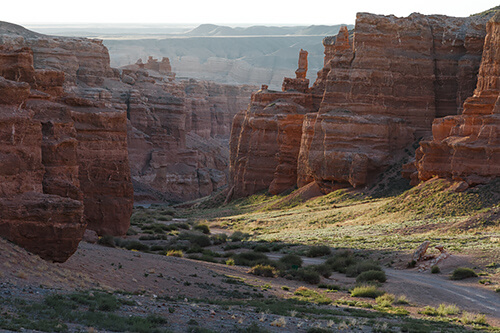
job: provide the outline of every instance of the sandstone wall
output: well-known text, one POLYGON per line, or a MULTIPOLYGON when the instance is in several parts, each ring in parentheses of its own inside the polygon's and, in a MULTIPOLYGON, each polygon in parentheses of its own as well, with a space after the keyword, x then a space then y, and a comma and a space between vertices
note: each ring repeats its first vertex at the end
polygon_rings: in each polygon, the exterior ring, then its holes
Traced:
POLYGON ((497 13, 487 24, 487 35, 484 42, 483 54, 477 82, 477 87, 473 96, 465 101, 462 115, 444 117, 434 121, 432 127, 432 140, 422 141, 417 156, 416 166, 417 170, 413 177, 415 182, 417 175, 419 180, 427 180, 435 176, 463 181, 472 186, 478 184, 483 183, 500 176, 500 55, 498 51, 500 47, 500 14, 497 13))
POLYGON ((171 73, 162 73, 156 70, 149 70, 139 64, 123 69, 121 86, 112 80, 108 82, 108 88, 113 91, 113 102, 126 104, 129 121, 128 142, 132 178, 134 183, 136 201, 150 201, 167 200, 180 202, 206 196, 227 185, 227 177, 229 158, 228 144, 231 120, 236 113, 248 104, 250 95, 255 88, 250 86, 231 86, 196 80, 173 81, 171 73))
POLYGON ((284 80, 283 92, 262 91, 254 94, 248 109, 234 120, 231 142, 231 161, 230 165, 231 183, 236 196, 248 195, 265 188, 277 193, 296 184, 300 187, 314 181, 326 192, 342 187, 359 187, 368 184, 399 158, 404 148, 430 133, 432 121, 437 117, 459 114, 463 99, 472 95, 480 62, 487 19, 478 17, 458 18, 413 14, 406 18, 359 13, 352 37, 344 27, 336 38, 325 38, 325 64, 313 86, 305 89, 300 78, 284 80), (303 114, 294 121, 302 122, 302 132, 293 131, 293 139, 288 138, 288 148, 283 147, 277 124, 279 118, 291 114, 303 114), (303 105, 307 112, 290 111, 289 103, 294 102, 295 96, 289 95, 293 91, 304 99, 309 97, 310 103, 303 105), (261 110, 269 110, 264 115, 261 110))
POLYGON ((126 109, 116 107, 102 99, 110 94, 99 88, 91 88, 118 74, 109 67, 109 55, 100 42, 83 39, 50 37, 34 33, 16 25, 0 22, 0 113, 2 121, 2 158, 0 172, 3 176, 0 194, 1 217, 0 235, 50 260, 65 261, 76 249, 87 226, 101 234, 121 235, 127 233, 132 207, 132 189, 127 154, 126 109))

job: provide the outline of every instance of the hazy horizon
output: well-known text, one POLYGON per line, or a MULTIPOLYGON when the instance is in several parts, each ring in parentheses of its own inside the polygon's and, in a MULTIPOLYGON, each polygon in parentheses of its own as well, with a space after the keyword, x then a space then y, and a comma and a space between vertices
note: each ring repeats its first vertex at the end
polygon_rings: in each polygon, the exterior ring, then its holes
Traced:
POLYGON ((350 24, 354 23, 357 12, 366 12, 385 15, 407 16, 414 12, 425 14, 439 14, 451 16, 467 16, 499 5, 495 0, 479 0, 472 2, 440 1, 426 0, 408 3, 393 0, 380 2, 362 0, 346 3, 326 3, 322 0, 298 1, 292 2, 255 0, 248 5, 228 0, 216 0, 209 2, 198 0, 191 0, 173 3, 154 0, 139 4, 131 0, 111 1, 86 0, 85 6, 80 5, 75 7, 74 3, 61 0, 51 0, 43 1, 27 0, 21 3, 14 1, 3 4, 0 16, 0 20, 22 25, 59 24, 122 24, 126 25, 139 24, 155 24, 198 25, 208 23, 219 25, 240 26, 263 25, 282 26, 293 25, 298 26, 321 25, 350 24))

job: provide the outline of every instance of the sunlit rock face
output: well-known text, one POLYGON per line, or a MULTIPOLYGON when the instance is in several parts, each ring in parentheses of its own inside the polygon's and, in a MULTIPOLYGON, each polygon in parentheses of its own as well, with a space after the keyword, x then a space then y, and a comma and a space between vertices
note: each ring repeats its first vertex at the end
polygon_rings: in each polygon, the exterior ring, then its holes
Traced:
POLYGON ((437 117, 459 114, 463 100, 473 94, 485 35, 486 18, 477 17, 459 18, 413 14, 405 18, 359 13, 354 31, 351 36, 345 27, 337 36, 324 38, 325 62, 313 86, 304 88, 300 61, 296 79, 285 78, 282 92, 275 92, 264 89, 254 94, 247 110, 234 118, 230 145, 231 149, 230 176, 234 196, 244 196, 266 189, 278 193, 295 185, 302 186, 315 181, 325 193, 343 187, 360 187, 370 183, 384 170, 400 158, 404 148, 430 133, 433 120, 437 117), (297 129, 302 124, 300 138, 297 129))
POLYGON ((417 151, 416 166, 417 171, 412 178, 424 181, 436 176, 467 182, 471 186, 487 182, 500 176, 500 101, 499 97, 500 89, 500 14, 497 13, 487 24, 487 35, 484 43, 483 54, 477 82, 477 86, 473 96, 467 99, 463 106, 463 115, 450 116, 434 120, 432 127, 432 140, 421 141, 421 148, 417 151))

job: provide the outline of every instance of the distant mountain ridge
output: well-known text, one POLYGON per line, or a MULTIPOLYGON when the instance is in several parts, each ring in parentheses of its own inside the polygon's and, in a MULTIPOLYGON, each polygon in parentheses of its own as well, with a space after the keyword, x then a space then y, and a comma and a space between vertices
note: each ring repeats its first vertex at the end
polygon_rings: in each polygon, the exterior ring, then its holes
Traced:
MULTIPOLYGON (((333 25, 290 26, 261 26, 239 27, 233 27, 210 24, 202 24, 197 27, 185 33, 186 36, 209 37, 222 36, 295 36, 320 35, 324 36, 333 35, 337 33, 339 29, 343 24, 333 25)), ((352 29, 354 25, 347 25, 348 29, 352 29)))

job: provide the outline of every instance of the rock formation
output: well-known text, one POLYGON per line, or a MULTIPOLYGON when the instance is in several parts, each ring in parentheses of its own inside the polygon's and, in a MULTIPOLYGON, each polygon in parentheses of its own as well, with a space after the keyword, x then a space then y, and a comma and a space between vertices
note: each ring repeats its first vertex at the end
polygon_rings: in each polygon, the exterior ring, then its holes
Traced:
POLYGON ((406 147, 430 132, 432 122, 436 117, 459 114, 463 99, 472 94, 476 81, 485 33, 486 19, 478 17, 458 18, 413 14, 406 18, 359 13, 352 39, 346 28, 341 29, 336 38, 325 38, 325 64, 313 86, 309 88, 302 83, 304 75, 300 65, 295 79, 284 78, 283 92, 262 90, 254 94, 247 110, 234 118, 231 139, 231 160, 230 165, 231 183, 235 197, 247 195, 266 189, 278 193, 296 184, 300 187, 315 181, 325 193, 343 187, 359 187, 368 184, 390 165, 400 158, 400 154, 406 147))
POLYGON ((106 78, 115 76, 115 72, 109 67, 109 55, 100 42, 82 39, 50 37, 34 33, 18 26, 1 22, 0 27, 0 102, 1 136, 0 235, 47 259, 64 262, 76 249, 87 226, 101 234, 123 235, 128 230, 132 204, 132 188, 127 156, 126 111, 114 108, 94 97, 107 93, 98 87, 106 78))
POLYGON ((227 143, 229 138, 231 120, 237 111, 245 108, 249 101, 249 97, 254 87, 248 86, 232 86, 192 80, 172 81, 173 73, 162 73, 155 69, 147 69, 147 66, 141 67, 135 65, 125 67, 122 72, 122 81, 129 84, 118 89, 114 88, 114 99, 116 103, 126 103, 129 122, 128 140, 131 171, 134 182, 136 200, 159 200, 182 201, 191 200, 207 195, 227 185, 227 175, 229 156, 227 143))
POLYGON ((412 177, 415 183, 418 179, 424 181, 436 176, 464 182, 471 186, 489 181, 500 176, 500 53, 500 13, 498 13, 487 23, 487 35, 485 39, 480 70, 474 95, 466 100, 463 105, 463 114, 456 116, 450 116, 434 120, 432 127, 433 139, 422 141, 416 157, 416 167, 417 171, 412 177))

